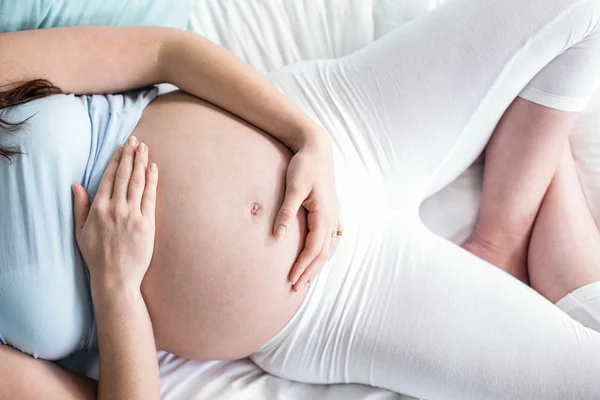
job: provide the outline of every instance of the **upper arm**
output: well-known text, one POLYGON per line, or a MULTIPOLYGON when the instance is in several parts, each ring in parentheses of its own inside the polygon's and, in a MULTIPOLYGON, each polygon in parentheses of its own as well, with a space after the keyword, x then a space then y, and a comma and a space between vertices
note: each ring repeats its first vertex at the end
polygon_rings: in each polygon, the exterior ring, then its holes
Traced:
POLYGON ((158 61, 161 45, 167 37, 179 34, 176 29, 153 27, 93 27, 71 27, 4 33, 0 33, 0 85, 10 85, 14 83, 41 78, 47 79, 65 92, 79 94, 120 92, 161 82, 162 78, 158 61))
POLYGON ((97 384, 93 380, 64 369, 50 362, 33 358, 5 345, 0 345, 0 377, 2 377, 2 384, 0 384, 0 400, 21 399, 25 400, 34 399, 89 400, 96 399, 97 384))

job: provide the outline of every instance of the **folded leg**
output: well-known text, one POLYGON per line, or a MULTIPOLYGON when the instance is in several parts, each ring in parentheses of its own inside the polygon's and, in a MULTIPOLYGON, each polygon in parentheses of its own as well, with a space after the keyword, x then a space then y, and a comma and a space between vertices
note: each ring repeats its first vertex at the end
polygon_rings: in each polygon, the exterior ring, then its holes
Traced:
POLYGON ((456 0, 402 27, 367 48, 341 60, 309 62, 291 66, 271 75, 272 81, 323 125, 333 139, 340 193, 346 228, 344 238, 331 262, 314 281, 300 310, 280 333, 252 357, 265 370, 288 379, 319 383, 355 382, 387 388, 394 391, 428 399, 594 399, 600 391, 600 333, 583 326, 533 290, 462 249, 430 233, 419 220, 418 208, 423 199, 448 184, 476 158, 488 141, 503 114, 518 96, 544 106, 571 112, 582 110, 598 81, 600 0, 508 0, 502 1, 456 0))
POLYGON ((561 153, 567 141, 577 114, 558 110, 539 105, 518 97, 510 106, 495 129, 485 153, 485 163, 481 202, 476 225, 462 247, 523 281, 528 283, 527 255, 533 225, 542 201, 558 165, 561 153))
POLYGON ((560 164, 546 194, 536 221, 529 249, 529 271, 533 288, 552 301, 556 303, 588 326, 600 329, 600 283, 595 283, 600 281, 600 234, 589 208, 579 181, 574 161, 568 145, 564 150, 560 164))
POLYGON ((330 267, 317 278, 306 302, 288 328, 254 356, 254 361, 266 371, 293 380, 317 383, 362 383, 429 400, 448 400, 525 399, 532 400, 595 399, 600 390, 600 333, 585 327, 526 285, 453 244, 428 232, 416 217, 398 217, 385 221, 364 223, 356 236, 351 235, 330 267), (367 247, 365 241, 376 244, 367 247))

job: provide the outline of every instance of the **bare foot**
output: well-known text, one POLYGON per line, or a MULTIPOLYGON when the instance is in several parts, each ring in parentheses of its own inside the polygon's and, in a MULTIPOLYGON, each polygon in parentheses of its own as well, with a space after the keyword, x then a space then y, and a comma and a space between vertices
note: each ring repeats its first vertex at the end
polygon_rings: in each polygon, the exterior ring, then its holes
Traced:
POLYGON ((529 279, 527 265, 527 250, 526 246, 522 246, 511 248, 508 246, 502 246, 491 242, 473 234, 460 246, 478 257, 503 270, 516 278, 529 285, 529 279))

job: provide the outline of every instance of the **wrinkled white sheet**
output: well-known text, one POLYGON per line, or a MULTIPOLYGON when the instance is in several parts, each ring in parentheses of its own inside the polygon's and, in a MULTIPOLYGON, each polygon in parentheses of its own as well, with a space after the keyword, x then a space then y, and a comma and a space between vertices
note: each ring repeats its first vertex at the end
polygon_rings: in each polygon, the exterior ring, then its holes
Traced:
MULTIPOLYGON (((343 56, 370 43, 399 25, 408 21, 448 0, 198 0, 190 20, 190 29, 205 36, 230 49, 261 71, 266 72, 296 61, 343 56)), ((383 390, 357 385, 343 385, 323 386, 295 383, 268 375, 247 360, 232 362, 198 362, 185 360, 163 352, 159 353, 163 399, 167 400, 184 399, 327 399, 407 400, 412 398, 383 390)), ((422 208, 423 221, 434 231, 456 242, 463 240, 473 227, 478 207, 482 172, 481 163, 476 163, 451 185, 427 201, 422 208)), ((600 222, 600 121, 600 92, 578 120, 572 136, 572 147, 578 165, 583 186, 597 221, 600 222)))

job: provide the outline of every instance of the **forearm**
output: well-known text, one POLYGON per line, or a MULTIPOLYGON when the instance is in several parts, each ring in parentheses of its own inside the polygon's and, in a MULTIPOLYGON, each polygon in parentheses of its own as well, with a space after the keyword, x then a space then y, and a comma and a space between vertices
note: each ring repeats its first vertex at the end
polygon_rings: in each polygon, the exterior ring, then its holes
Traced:
POLYGON ((38 78, 47 79, 66 93, 82 94, 101 93, 116 93, 159 83, 163 80, 159 74, 157 58, 161 44, 168 36, 177 34, 177 30, 167 28, 149 27, 110 27, 80 26, 4 33, 0 33, 0 85, 8 85, 38 78))
POLYGON ((114 400, 123 399, 130 400, 139 399, 148 400, 160 398, 160 391, 158 365, 154 338, 151 323, 146 306, 139 290, 129 291, 100 284, 92 284, 92 293, 97 323, 99 354, 100 352, 100 369, 98 389, 98 400, 109 399, 114 400))
POLYGON ((159 57, 161 74, 165 80, 194 95, 227 110, 269 133, 294 151, 303 145, 305 141, 323 139, 315 122, 310 119, 283 94, 264 77, 242 60, 227 50, 198 35, 188 32, 180 32, 180 34, 170 36, 163 42, 159 57))
POLYGON ((11 400, 15 399, 24 400, 46 399, 51 400, 57 399, 64 400, 91 400, 96 399, 96 382, 88 378, 62 368, 52 362, 34 358, 5 345, 0 345, 0 376, 2 380, 0 387, 0 400, 11 400))
POLYGON ((181 30, 155 27, 72 27, 5 33, 0 33, 0 85, 10 85, 28 80, 42 78, 49 80, 65 92, 77 94, 102 93, 115 93, 165 82, 174 84, 183 90, 231 112, 271 134, 293 150, 297 150, 306 141, 324 141, 324 137, 309 118, 259 73, 232 53, 197 34, 181 30))

